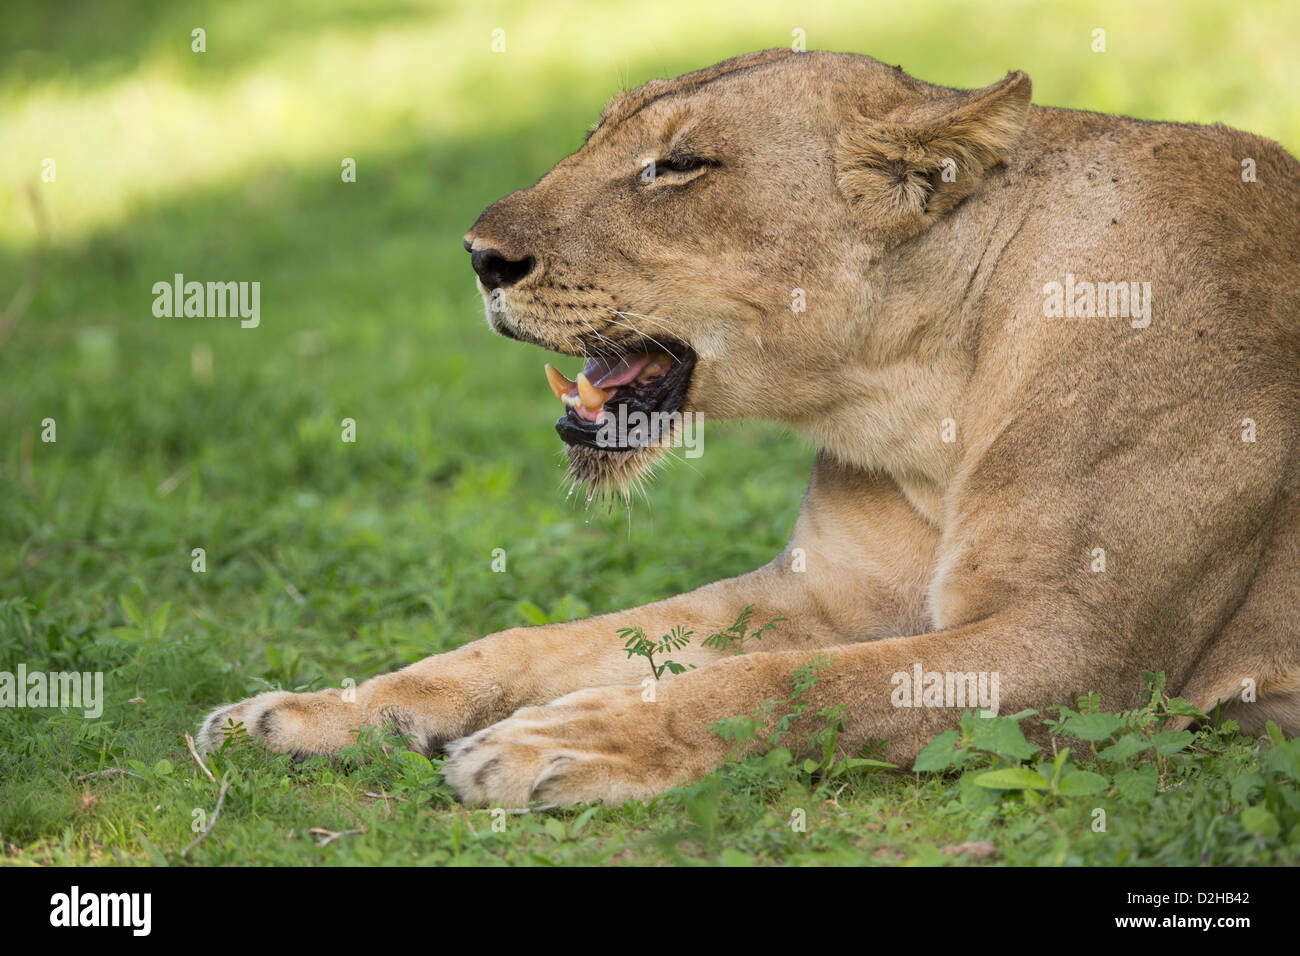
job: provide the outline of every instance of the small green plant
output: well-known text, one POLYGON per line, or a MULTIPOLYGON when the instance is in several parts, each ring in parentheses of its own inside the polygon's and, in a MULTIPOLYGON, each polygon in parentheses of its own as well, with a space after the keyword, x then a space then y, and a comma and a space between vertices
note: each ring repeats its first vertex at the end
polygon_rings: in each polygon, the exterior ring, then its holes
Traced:
POLYGON ((712 634, 703 641, 703 645, 726 652, 734 642, 737 654, 742 653, 746 640, 761 640, 764 633, 776 627, 778 623, 786 621, 784 617, 773 618, 761 627, 751 632, 747 631, 755 609, 753 605, 747 605, 740 613, 733 624, 724 631, 712 634))
POLYGON ((898 769, 896 765, 880 759, 881 741, 870 741, 854 757, 839 757, 839 738, 846 726, 847 709, 841 705, 834 705, 815 712, 819 722, 804 741, 791 740, 785 745, 796 723, 805 717, 810 704, 805 697, 815 686, 820 675, 834 666, 834 658, 827 654, 817 654, 792 674, 792 695, 782 702, 769 697, 752 714, 720 719, 709 725, 715 734, 733 744, 732 759, 737 760, 769 725, 772 730, 763 740, 765 752, 752 767, 773 776, 772 784, 777 785, 791 773, 800 775, 805 786, 824 783, 853 771, 869 769, 898 769), (795 762, 795 754, 808 754, 801 762, 795 762), (783 711, 780 716, 773 719, 773 715, 783 711))
POLYGON ((791 678, 793 695, 784 701, 769 698, 759 705, 751 715, 740 715, 715 721, 709 727, 723 739, 742 745, 754 740, 771 723, 773 728, 765 740, 769 747, 777 747, 796 721, 803 715, 809 704, 801 698, 815 686, 819 674, 833 666, 833 656, 819 653, 795 671, 791 678), (784 714, 772 722, 772 714, 784 709, 784 714))
POLYGON ((787 713, 778 719, 774 733, 769 738, 769 743, 775 745, 805 713, 810 705, 803 697, 816 686, 819 675, 833 667, 834 659, 831 654, 817 653, 806 663, 796 670, 792 677, 792 695, 787 704, 787 713))
POLYGON ((217 752, 223 755, 239 753, 252 745, 252 739, 244 723, 228 717, 221 729, 221 742, 217 752))
POLYGON ((1285 739, 1277 725, 1270 721, 1265 725, 1269 746, 1260 753, 1259 770, 1241 774, 1233 780, 1231 790, 1233 799, 1243 803, 1258 798, 1243 809, 1237 818, 1247 833, 1263 841, 1274 841, 1283 835, 1290 846, 1300 846, 1300 738, 1285 739))
MULTIPOLYGON (((624 646, 629 659, 635 656, 646 657, 655 680, 659 680, 665 670, 674 675, 684 672, 689 667, 666 658, 661 664, 656 664, 654 655, 680 650, 690 643, 691 632, 678 625, 657 641, 648 638, 641 626, 631 626, 618 629, 619 636, 624 640, 624 646)), ((695 665, 689 665, 692 670, 695 665)))
MULTIPOLYGON (((665 671, 675 675, 690 669, 694 669, 696 665, 683 665, 671 660, 665 660, 658 665, 655 661, 655 655, 662 655, 679 650, 688 645, 694 632, 685 630, 681 625, 675 626, 670 633, 663 636, 657 641, 649 638, 639 625, 620 628, 618 634, 623 640, 628 657, 641 656, 648 660, 654 679, 659 680, 665 671)), ((780 617, 772 619, 761 627, 751 631, 749 625, 754 613, 754 605, 747 605, 728 628, 721 632, 714 633, 704 640, 703 645, 725 652, 735 643, 737 654, 742 653, 746 640, 761 640, 763 634, 786 619, 780 617)))
POLYGON ((962 717, 959 730, 949 730, 934 738, 920 754, 913 767, 919 774, 959 770, 962 802, 972 810, 991 806, 1003 795, 1018 794, 1029 805, 1059 798, 1111 796, 1141 802, 1149 801, 1157 790, 1160 779, 1182 766, 1196 734, 1188 730, 1168 728, 1168 722, 1207 718, 1182 698, 1164 696, 1165 675, 1145 672, 1143 706, 1119 713, 1102 712, 1098 694, 1087 694, 1077 700, 1078 711, 1064 706, 1049 708, 1059 716, 1043 720, 1054 740, 1059 737, 1076 741, 1075 747, 1056 748, 1050 757, 1025 739, 1019 722, 1038 713, 1029 709, 1013 715, 985 717, 969 712, 962 717), (1092 769, 1084 769, 1072 758, 1075 753, 1085 754, 1092 769), (1136 759, 1153 752, 1154 763, 1136 759))
POLYGON ((137 699, 141 696, 141 681, 144 670, 146 652, 161 643, 165 637, 171 602, 165 602, 158 607, 151 616, 145 614, 127 594, 121 594, 118 599, 121 609, 127 621, 125 625, 114 627, 109 631, 116 639, 134 647, 136 651, 135 658, 136 669, 134 694, 137 699))
POLYGON ((409 744, 408 737, 400 733, 392 723, 381 726, 364 724, 353 731, 353 742, 327 759, 352 769, 384 763, 394 753, 408 752, 409 744))

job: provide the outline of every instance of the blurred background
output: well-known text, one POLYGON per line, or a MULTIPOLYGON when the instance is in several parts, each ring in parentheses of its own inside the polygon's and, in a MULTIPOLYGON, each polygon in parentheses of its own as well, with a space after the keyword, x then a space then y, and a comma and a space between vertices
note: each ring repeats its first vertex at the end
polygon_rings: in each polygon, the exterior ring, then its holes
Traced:
POLYGON ((617 90, 805 35, 807 47, 869 53, 930 82, 981 87, 1018 68, 1031 74, 1037 103, 1180 121, 1225 122, 1300 147, 1300 8, 1294 2, 902 3, 712 3, 705 0, 496 2, 49 0, 6 4, 0 16, 0 600, 0 664, 108 670, 108 719, 125 731, 165 726, 169 742, 207 706, 269 686, 298 687, 364 677, 500 628, 640 604, 766 562, 786 541, 814 450, 774 426, 706 424, 704 457, 670 466, 628 512, 564 499, 556 404, 542 376, 543 352, 490 335, 460 237, 485 205, 540 176, 577 146, 617 90), (152 285, 179 273, 190 279, 261 282, 261 326, 244 330, 236 319, 154 317, 152 285), (342 419, 356 420, 356 443, 340 441, 342 419), (356 182, 341 181, 343 159, 355 159, 356 182), (506 572, 492 572, 493 549, 505 549, 506 572), (57 441, 42 441, 43 420, 54 419, 57 441), (193 548, 204 548, 206 571, 193 571, 193 548), (203 29, 206 52, 192 52, 194 29, 203 29))

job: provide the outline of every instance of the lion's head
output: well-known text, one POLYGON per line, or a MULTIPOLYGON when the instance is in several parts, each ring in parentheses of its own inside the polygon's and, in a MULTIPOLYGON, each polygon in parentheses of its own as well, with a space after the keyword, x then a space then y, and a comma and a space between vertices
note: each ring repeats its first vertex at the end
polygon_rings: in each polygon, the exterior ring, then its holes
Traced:
POLYGON ((567 445, 574 478, 601 489, 629 484, 654 461, 684 412, 712 419, 751 417, 798 423, 834 402, 837 384, 861 360, 872 295, 868 274, 875 257, 909 238, 968 195, 1019 134, 1029 103, 1029 79, 1018 72, 983 90, 962 92, 924 84, 868 56, 775 50, 746 55, 673 80, 657 80, 614 97, 584 145, 530 188, 515 192, 487 208, 465 238, 495 332, 587 361, 575 380, 547 365, 548 382, 565 408, 556 428, 567 445), (660 417, 638 436, 634 425, 660 417))

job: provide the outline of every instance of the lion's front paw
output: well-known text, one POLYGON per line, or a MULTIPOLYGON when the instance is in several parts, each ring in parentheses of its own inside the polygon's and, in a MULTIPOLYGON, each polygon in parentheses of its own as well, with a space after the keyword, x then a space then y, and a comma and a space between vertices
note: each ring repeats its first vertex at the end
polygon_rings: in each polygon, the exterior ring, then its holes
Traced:
POLYGON ((464 803, 478 806, 523 807, 534 801, 559 805, 588 802, 620 803, 629 799, 646 799, 702 772, 687 750, 661 734, 663 713, 642 699, 640 688, 614 687, 582 690, 544 706, 524 708, 507 719, 447 745, 448 758, 443 767, 444 776, 464 803))
POLYGON ((205 752, 219 749, 227 736, 239 732, 239 727, 274 751, 292 753, 296 759, 335 752, 355 743, 355 729, 362 724, 359 708, 345 699, 339 689, 311 693, 271 692, 261 694, 238 703, 217 708, 203 720, 197 736, 197 744, 205 752))

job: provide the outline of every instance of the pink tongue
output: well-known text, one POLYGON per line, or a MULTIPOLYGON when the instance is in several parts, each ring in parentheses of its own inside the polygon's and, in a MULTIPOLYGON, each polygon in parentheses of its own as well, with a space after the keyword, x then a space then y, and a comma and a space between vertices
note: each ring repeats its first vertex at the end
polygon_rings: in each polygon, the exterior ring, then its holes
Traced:
POLYGON ((615 360, 608 358, 592 358, 588 360, 583 370, 588 380, 594 385, 601 388, 609 388, 626 384, 634 380, 651 360, 653 356, 648 353, 642 353, 615 360))

